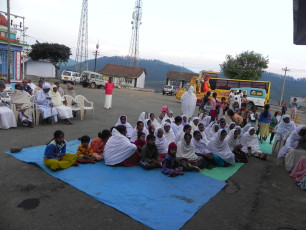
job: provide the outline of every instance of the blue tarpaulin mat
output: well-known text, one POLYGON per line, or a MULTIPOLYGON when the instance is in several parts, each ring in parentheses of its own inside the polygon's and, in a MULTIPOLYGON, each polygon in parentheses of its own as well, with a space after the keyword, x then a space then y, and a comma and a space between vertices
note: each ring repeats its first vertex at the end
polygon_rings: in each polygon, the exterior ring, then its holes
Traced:
MULTIPOLYGON (((199 173, 189 172, 182 176, 172 177, 168 177, 162 174, 159 169, 149 170, 145 170, 139 166, 127 168, 123 167, 114 167, 106 166, 102 161, 95 164, 84 164, 59 171, 53 172, 43 164, 43 154, 46 146, 27 147, 18 153, 7 153, 24 162, 36 164, 49 174, 58 179, 76 188, 93 197, 99 201, 112 207, 124 213, 147 226, 154 229, 179 229, 206 203, 222 189, 226 185, 224 182, 213 179, 199 173)), ((75 153, 78 145, 81 143, 77 140, 74 140, 67 143, 67 153, 75 153)))

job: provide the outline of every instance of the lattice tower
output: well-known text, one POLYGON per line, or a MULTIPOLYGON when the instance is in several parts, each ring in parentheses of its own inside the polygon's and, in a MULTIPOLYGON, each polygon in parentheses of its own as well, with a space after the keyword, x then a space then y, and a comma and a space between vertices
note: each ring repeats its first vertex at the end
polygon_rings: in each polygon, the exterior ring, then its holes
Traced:
POLYGON ((135 6, 132 17, 133 21, 131 22, 132 26, 132 34, 129 51, 128 58, 128 66, 138 67, 139 61, 139 28, 142 23, 141 21, 142 17, 142 1, 140 0, 136 0, 135 6))
POLYGON ((75 68, 76 72, 82 73, 82 71, 87 70, 88 70, 88 0, 83 0, 81 14, 79 29, 78 39, 77 46, 75 64, 75 68))

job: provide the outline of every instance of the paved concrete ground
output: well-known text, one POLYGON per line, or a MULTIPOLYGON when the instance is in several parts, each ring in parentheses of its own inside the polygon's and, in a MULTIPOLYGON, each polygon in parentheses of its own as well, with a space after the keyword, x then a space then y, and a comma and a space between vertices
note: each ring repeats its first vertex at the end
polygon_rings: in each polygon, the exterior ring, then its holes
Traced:
MULTIPOLYGON (((98 132, 115 124, 120 114, 126 114, 130 123, 134 126, 141 111, 146 111, 158 113, 162 105, 168 105, 175 114, 181 114, 180 105, 173 96, 163 96, 158 94, 116 89, 113 98, 113 108, 109 111, 103 110, 104 91, 96 89, 86 89, 76 86, 76 92, 85 96, 95 104, 95 119, 88 112, 84 121, 74 119, 74 125, 70 126, 59 124, 46 127, 41 125, 32 129, 19 127, 16 129, 0 130, 0 138, 1 142, 0 151, 0 229, 147 229, 147 227, 118 211, 97 201, 91 197, 72 187, 48 175, 36 166, 24 163, 3 153, 13 147, 26 147, 46 144, 52 137, 54 130, 61 129, 65 132, 66 141, 72 140, 86 134, 95 139, 98 132)), ((275 156, 270 156, 266 162, 255 159, 252 159, 227 181, 228 185, 199 210, 193 218, 184 225, 183 229, 306 229, 306 193, 296 187, 293 181, 282 167, 277 167, 275 163, 275 156)))

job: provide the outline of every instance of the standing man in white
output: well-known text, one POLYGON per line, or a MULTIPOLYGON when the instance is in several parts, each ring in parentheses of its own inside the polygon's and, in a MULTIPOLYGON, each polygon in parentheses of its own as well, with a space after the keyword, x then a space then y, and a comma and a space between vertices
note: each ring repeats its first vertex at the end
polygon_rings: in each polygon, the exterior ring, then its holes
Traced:
POLYGON ((105 85, 105 98, 104 109, 111 109, 112 103, 112 91, 114 87, 114 83, 112 81, 112 77, 110 77, 108 82, 105 85))

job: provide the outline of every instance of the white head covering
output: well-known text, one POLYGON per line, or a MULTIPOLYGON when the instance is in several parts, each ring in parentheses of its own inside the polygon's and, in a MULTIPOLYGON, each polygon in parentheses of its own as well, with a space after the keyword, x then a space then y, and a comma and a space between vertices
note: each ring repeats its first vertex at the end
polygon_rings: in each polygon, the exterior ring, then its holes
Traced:
POLYGON ((194 87, 192 86, 190 86, 187 92, 183 94, 181 98, 182 108, 183 114, 184 114, 189 118, 193 116, 195 110, 197 99, 195 94, 194 93, 194 87))
POLYGON ((216 132, 215 129, 216 127, 220 127, 219 126, 216 122, 212 122, 208 128, 207 129, 206 136, 208 140, 212 139, 216 132))
POLYGON ((230 127, 233 123, 235 125, 233 129, 235 128, 236 124, 235 122, 230 122, 228 126, 228 130, 230 130, 230 127))
POLYGON ((232 152, 235 148, 239 143, 239 135, 235 140, 234 135, 236 130, 237 131, 235 128, 231 130, 230 130, 229 134, 226 138, 226 140, 228 143, 229 147, 231 150, 232 152))
POLYGON ((275 140, 279 140, 281 136, 282 138, 284 137, 290 132, 292 132, 296 127, 294 122, 292 121, 288 122, 290 123, 286 123, 285 124, 284 119, 288 118, 290 119, 289 115, 283 115, 280 122, 278 126, 277 132, 275 136, 275 140))
POLYGON ((126 127, 127 131, 126 137, 131 138, 133 133, 133 127, 129 124, 127 120, 128 120, 126 115, 120 115, 122 116, 119 116, 117 123, 116 122, 115 126, 122 125, 124 125, 126 127), (122 124, 120 118, 123 116, 126 118, 126 123, 124 124, 122 124))
POLYGON ((190 123, 190 125, 192 128, 192 132, 196 130, 198 130, 197 124, 196 126, 194 123, 195 120, 199 120, 199 118, 198 117, 194 117, 190 123))
POLYGON ((186 124, 189 124, 188 121, 188 117, 185 115, 180 116, 182 117, 182 124, 183 128, 186 124), (184 122, 184 117, 186 117, 187 118, 187 122, 184 122))
POLYGON ((158 135, 157 136, 159 130, 163 131, 164 134, 163 128, 161 128, 161 127, 156 129, 154 135, 155 133, 156 141, 155 139, 155 144, 157 147, 159 153, 162 154, 166 154, 168 151, 168 147, 166 138, 163 134, 162 138, 159 138, 158 135))
MULTIPOLYGON (((207 145, 209 141, 208 140, 206 136, 205 127, 204 129, 201 133, 202 137, 202 142, 203 140, 206 145, 207 145)), ((198 129, 200 132, 199 128, 199 125, 202 123, 199 123, 198 125, 198 129)))
POLYGON ((199 157, 195 154, 195 147, 192 140, 188 146, 186 142, 183 137, 183 139, 177 144, 177 152, 176 156, 179 158, 185 158, 189 160, 195 160, 199 157))
POLYGON ((241 139, 241 143, 243 146, 241 150, 246 153, 248 152, 248 147, 251 147, 252 151, 252 153, 262 153, 262 152, 258 144, 258 138, 256 134, 250 135, 250 131, 253 129, 255 131, 256 131, 254 127, 249 127, 248 131, 246 131, 243 135, 241 139))
POLYGON ((282 147, 278 154, 278 158, 285 157, 285 156, 288 151, 289 150, 293 148, 297 148, 299 142, 303 137, 299 135, 299 133, 302 129, 306 129, 306 126, 304 125, 299 125, 290 135, 287 139, 286 142, 285 146, 282 147))
POLYGON ((128 158, 136 151, 137 147, 129 141, 129 139, 122 135, 118 130, 114 128, 112 131, 112 135, 107 142, 105 146, 104 152, 104 156, 105 164, 108 165, 115 165, 122 162, 126 159, 128 158))
POLYGON ((204 142, 203 137, 201 137, 203 138, 198 141, 194 138, 192 138, 192 141, 195 147, 195 152, 199 154, 208 153, 210 153, 210 151, 208 151, 207 147, 207 143, 204 142))
POLYGON ((164 123, 163 123, 161 127, 162 127, 164 135, 167 141, 167 146, 172 142, 176 141, 175 140, 175 136, 173 131, 171 127, 171 124, 167 122, 166 122, 164 123), (165 130, 165 126, 169 126, 170 128, 170 129, 167 133, 165 130))
POLYGON ((203 121, 204 126, 205 130, 209 125, 211 121, 211 116, 206 116, 203 121))
MULTIPOLYGON (((137 124, 136 126, 133 130, 132 135, 130 139, 131 142, 135 142, 138 138, 138 132, 139 130, 137 128, 137 124)), ((149 133, 144 124, 143 130, 140 132, 143 132, 145 134, 146 138, 149 133)))
POLYGON ((139 121, 145 122, 145 121, 147 118, 147 113, 146 112, 142 112, 139 117, 138 120, 139 121))
POLYGON ((218 155, 219 156, 230 165, 234 165, 235 163, 235 156, 230 149, 227 141, 223 140, 220 139, 221 133, 221 132, 225 130, 220 129, 213 137, 209 142, 207 146, 207 149, 214 154, 218 155))
POLYGON ((251 124, 248 124, 244 126, 241 131, 241 135, 242 135, 246 132, 248 131, 251 126, 251 124))
POLYGON ((49 83, 44 83, 42 87, 44 89, 50 89, 51 87, 49 83))

